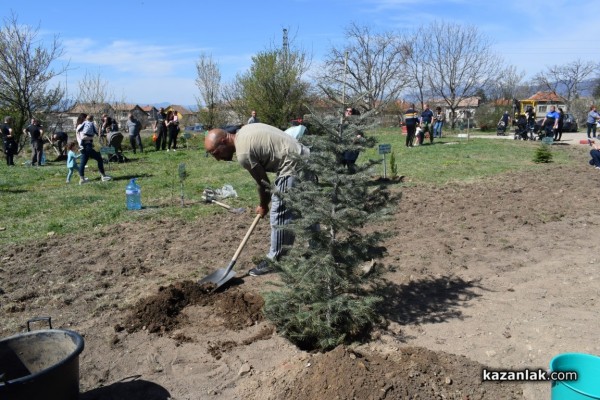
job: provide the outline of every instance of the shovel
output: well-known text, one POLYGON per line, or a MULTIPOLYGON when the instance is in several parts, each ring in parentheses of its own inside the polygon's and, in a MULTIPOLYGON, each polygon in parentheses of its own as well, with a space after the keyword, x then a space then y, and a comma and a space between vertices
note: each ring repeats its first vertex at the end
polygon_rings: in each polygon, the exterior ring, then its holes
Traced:
POLYGON ((253 222, 236 251, 227 268, 223 269, 219 269, 209 275, 198 282, 200 285, 210 283, 211 283, 217 286, 212 290, 214 291, 226 283, 233 278, 236 274, 233 268, 238 258, 246 244, 250 236, 260 219, 262 215, 257 214, 253 222))
POLYGON ((240 214, 245 212, 245 209, 243 208, 234 208, 224 203, 222 203, 213 199, 206 199, 205 201, 207 202, 216 204, 226 209, 230 212, 237 214, 240 214))
POLYGON ((202 198, 206 203, 213 203, 218 205, 226 209, 231 212, 236 214, 240 214, 244 212, 246 210, 243 208, 234 208, 224 203, 215 200, 215 196, 214 191, 213 191, 209 189, 205 189, 203 193, 202 198))

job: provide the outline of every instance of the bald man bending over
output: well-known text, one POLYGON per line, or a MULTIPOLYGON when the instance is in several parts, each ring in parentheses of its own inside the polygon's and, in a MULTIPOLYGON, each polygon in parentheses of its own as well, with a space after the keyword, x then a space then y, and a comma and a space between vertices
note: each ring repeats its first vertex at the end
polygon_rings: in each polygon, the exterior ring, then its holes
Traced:
POLYGON ((243 126, 236 134, 229 133, 221 129, 214 129, 208 132, 205 138, 205 150, 217 160, 231 161, 235 152, 238 161, 241 166, 248 170, 257 184, 259 197, 259 204, 256 209, 256 213, 265 216, 269 210, 269 202, 271 202, 270 218, 271 230, 271 239, 270 250, 265 259, 248 272, 252 276, 258 276, 272 271, 269 262, 277 260, 283 255, 283 246, 292 245, 294 241, 293 232, 278 227, 289 224, 293 217, 281 197, 274 193, 270 194, 270 183, 267 173, 271 172, 276 174, 275 185, 279 191, 285 192, 294 185, 297 180, 297 170, 298 156, 308 157, 309 149, 284 132, 272 126, 260 122, 243 126))

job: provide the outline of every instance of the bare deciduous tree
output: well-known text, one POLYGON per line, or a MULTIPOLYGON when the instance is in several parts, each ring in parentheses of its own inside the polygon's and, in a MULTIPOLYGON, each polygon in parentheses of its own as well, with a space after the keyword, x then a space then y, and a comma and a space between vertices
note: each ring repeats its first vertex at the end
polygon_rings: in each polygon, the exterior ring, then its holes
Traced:
POLYGON ((555 93, 562 95, 565 99, 569 109, 573 100, 579 97, 580 84, 596 72, 600 71, 600 64, 589 61, 586 62, 579 59, 570 63, 561 65, 555 65, 547 68, 547 71, 537 74, 534 81, 541 86, 555 93))
POLYGON ((76 100, 77 104, 88 109, 84 112, 93 113, 104 112, 110 102, 114 101, 114 96, 110 90, 108 81, 103 79, 100 73, 94 74, 86 71, 85 75, 78 83, 79 90, 76 100))
POLYGON ((318 78, 320 86, 331 99, 340 103, 344 97, 351 99, 345 103, 360 109, 364 112, 369 111, 396 100, 399 94, 406 87, 407 75, 405 71, 405 56, 407 52, 405 44, 400 36, 391 32, 376 33, 372 32, 371 28, 353 23, 345 30, 346 45, 339 48, 333 47, 324 62, 323 73, 319 74, 318 78))
POLYGON ((226 122, 230 122, 237 123, 243 121, 247 114, 249 107, 247 103, 247 99, 244 98, 243 91, 243 87, 241 83, 241 79, 239 76, 231 82, 224 85, 222 91, 223 100, 226 104, 232 115, 228 118, 226 118, 226 122))
POLYGON ((4 25, 0 31, 0 107, 11 111, 15 120, 15 131, 20 138, 22 129, 30 118, 55 109, 64 98, 64 89, 58 84, 52 88, 52 81, 67 70, 68 65, 57 66, 56 62, 63 54, 63 48, 57 35, 48 45, 38 39, 39 27, 33 28, 19 24, 17 15, 13 14, 4 19, 4 25))
POLYGON ((476 27, 436 21, 425 27, 425 31, 428 32, 431 42, 428 54, 424 54, 423 61, 427 66, 427 81, 434 95, 439 97, 445 102, 451 113, 451 121, 454 128, 457 108, 462 101, 473 96, 483 88, 487 87, 491 81, 498 78, 502 63, 498 56, 492 52, 489 40, 480 33, 476 27))
POLYGON ((430 46, 430 41, 426 38, 427 33, 424 27, 419 27, 407 40, 405 45, 406 51, 405 55, 406 69, 409 78, 408 88, 415 94, 411 97, 417 98, 422 108, 427 97, 431 95, 428 91, 426 63, 423 62, 423 56, 431 53, 428 47, 430 46))
MULTIPOLYGON (((201 99, 204 103, 206 112, 203 112, 203 123, 209 128, 214 127, 224 119, 220 112, 221 100, 221 75, 218 64, 212 58, 212 56, 202 53, 196 65, 197 73, 196 84, 200 92, 201 99)), ((198 104, 199 110, 203 110, 200 103, 200 99, 198 99, 198 104)))
POLYGON ((518 72, 514 65, 509 65, 500 72, 498 78, 490 82, 490 86, 487 92, 489 99, 495 100, 506 99, 510 100, 515 99, 519 99, 521 96, 520 89, 525 72, 518 72))

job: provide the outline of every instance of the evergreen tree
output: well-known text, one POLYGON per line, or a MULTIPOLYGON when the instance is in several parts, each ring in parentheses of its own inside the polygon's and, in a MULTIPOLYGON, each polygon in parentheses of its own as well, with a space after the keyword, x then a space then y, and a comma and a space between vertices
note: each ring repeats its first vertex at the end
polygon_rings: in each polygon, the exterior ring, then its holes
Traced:
POLYGON ((533 159, 533 162, 538 163, 548 163, 552 161, 553 156, 549 146, 545 144, 542 144, 536 148, 533 159))
POLYGON ((371 178, 374 166, 380 164, 380 160, 363 160, 354 168, 346 168, 341 162, 345 151, 362 151, 376 146, 375 138, 358 138, 358 134, 366 130, 365 121, 370 119, 371 113, 340 120, 313 115, 311 133, 302 139, 312 149, 309 159, 302 161, 302 172, 305 177, 316 175, 317 179, 303 179, 299 185, 282 196, 298 217, 289 227, 296 235, 296 242, 287 255, 275 264, 283 283, 280 288, 265 295, 265 315, 277 326, 279 333, 303 348, 325 350, 359 338, 370 330, 378 320, 375 307, 380 300, 372 291, 377 275, 377 270, 365 271, 361 266, 378 256, 374 251, 385 237, 385 232, 363 230, 368 225, 373 228, 375 222, 389 215, 399 196, 394 196, 385 186, 377 186, 371 178))

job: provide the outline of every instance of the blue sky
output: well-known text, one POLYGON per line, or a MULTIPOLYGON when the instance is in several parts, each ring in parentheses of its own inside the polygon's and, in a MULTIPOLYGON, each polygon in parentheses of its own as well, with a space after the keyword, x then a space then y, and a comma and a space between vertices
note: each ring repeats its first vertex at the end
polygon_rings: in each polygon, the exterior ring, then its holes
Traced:
POLYGON ((39 39, 49 41, 55 34, 59 35, 65 49, 64 62, 69 62, 70 70, 62 79, 73 97, 77 89, 77 83, 86 72, 100 76, 109 83, 110 90, 116 99, 142 105, 163 102, 186 105, 195 104, 199 93, 195 84, 197 59, 202 52, 209 53, 220 66, 224 83, 233 80, 236 74, 245 71, 250 65, 252 55, 275 44, 281 44, 283 28, 287 28, 294 43, 312 54, 314 69, 331 46, 343 44, 343 30, 352 22, 369 26, 376 30, 411 30, 434 19, 474 25, 494 43, 494 48, 509 65, 513 65, 527 77, 544 70, 547 66, 564 64, 578 59, 600 61, 598 5, 594 0, 549 1, 523 0, 486 1, 374 0, 312 0, 220 1, 182 0, 171 2, 151 0, 94 0, 16 1, 0 0, 0 15, 4 18, 14 11, 20 23, 40 27, 39 39))

